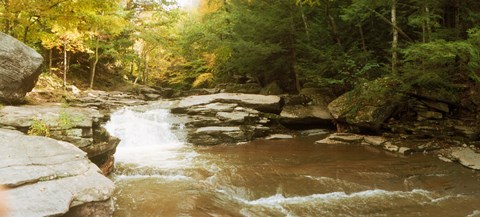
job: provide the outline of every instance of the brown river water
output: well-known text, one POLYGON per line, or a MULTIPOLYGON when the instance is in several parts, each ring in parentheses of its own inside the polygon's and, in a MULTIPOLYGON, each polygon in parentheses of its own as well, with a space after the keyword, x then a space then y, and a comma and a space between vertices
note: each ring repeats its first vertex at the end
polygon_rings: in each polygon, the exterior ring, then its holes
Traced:
POLYGON ((373 147, 356 145, 328 145, 314 144, 321 136, 269 141, 261 140, 242 145, 222 145, 211 147, 195 147, 184 143, 185 132, 182 125, 189 119, 174 116, 167 111, 172 102, 163 102, 147 106, 125 109, 115 112, 107 126, 108 131, 122 139, 117 151, 116 173, 112 176, 117 188, 114 198, 116 209, 114 217, 194 216, 364 216, 462 216, 467 217, 480 216, 480 172, 473 171, 454 163, 443 162, 433 157, 420 154, 409 156, 394 155, 373 147))

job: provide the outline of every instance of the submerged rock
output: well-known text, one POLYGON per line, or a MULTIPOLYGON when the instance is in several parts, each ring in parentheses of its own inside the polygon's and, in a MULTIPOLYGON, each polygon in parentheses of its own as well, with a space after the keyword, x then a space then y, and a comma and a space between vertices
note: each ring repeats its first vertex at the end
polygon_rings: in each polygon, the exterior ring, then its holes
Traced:
MULTIPOLYGON (((5 185, 12 188, 8 191, 11 217, 48 216, 58 216, 66 213, 71 207, 78 207, 95 202, 108 201, 113 194, 114 186, 112 182, 101 174, 99 168, 89 161, 85 153, 71 144, 44 137, 32 136, 27 136, 17 131, 0 129, 0 170, 0 185, 5 185)), ((100 209, 106 214, 100 216, 110 216, 114 210, 112 206, 104 207, 100 209)))
POLYGON ((41 72, 40 67, 43 61, 43 57, 34 50, 26 45, 10 36, 0 32, 0 101, 11 103, 18 103, 23 102, 26 93, 33 89, 41 72))

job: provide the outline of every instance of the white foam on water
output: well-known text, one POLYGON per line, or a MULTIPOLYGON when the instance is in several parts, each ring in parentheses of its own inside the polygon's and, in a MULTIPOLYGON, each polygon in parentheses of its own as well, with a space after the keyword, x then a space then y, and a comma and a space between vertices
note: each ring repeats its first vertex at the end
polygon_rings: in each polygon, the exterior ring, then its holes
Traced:
POLYGON ((136 111, 129 108, 125 108, 112 113, 110 121, 104 126, 111 135, 118 137, 121 141, 117 149, 115 156, 117 162, 122 163, 135 164, 141 167, 172 168, 180 168, 186 166, 197 154, 192 150, 185 150, 184 142, 179 140, 172 130, 168 120, 172 118, 168 109, 151 109, 147 111, 136 111))
POLYGON ((465 217, 480 217, 480 210, 474 210, 473 213, 470 214, 465 217))
POLYGON ((310 202, 316 202, 324 204, 334 203, 351 199, 360 199, 379 198, 388 197, 392 198, 399 197, 413 197, 417 195, 425 196, 429 199, 432 193, 428 191, 419 189, 415 189, 411 191, 389 191, 377 189, 369 190, 348 194, 344 192, 334 192, 322 194, 315 194, 304 196, 285 197, 285 196, 279 193, 269 197, 260 198, 255 200, 249 200, 242 198, 233 196, 233 198, 245 204, 253 206, 261 206, 275 208, 279 208, 284 209, 284 205, 304 204, 310 202))

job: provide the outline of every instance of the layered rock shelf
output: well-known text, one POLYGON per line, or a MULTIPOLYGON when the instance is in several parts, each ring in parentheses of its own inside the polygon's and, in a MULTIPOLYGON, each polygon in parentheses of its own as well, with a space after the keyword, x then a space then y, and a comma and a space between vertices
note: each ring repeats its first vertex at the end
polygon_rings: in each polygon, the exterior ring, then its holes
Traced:
POLYGON ((72 207, 76 207, 75 212, 71 216, 82 216, 74 214, 94 211, 100 216, 111 216, 113 209, 110 198, 113 194, 114 186, 110 180, 103 176, 99 168, 88 160, 87 154, 71 144, 44 137, 29 136, 17 131, 0 129, 0 144, 2 144, 2 152, 0 152, 0 185, 4 185, 10 188, 7 192, 9 196, 10 211, 9 216, 16 217, 59 216, 68 212, 72 207))
POLYGON ((102 123, 105 121, 106 117, 97 110, 90 108, 83 108, 67 107, 61 104, 56 103, 52 104, 33 105, 13 106, 5 106, 0 109, 0 128, 8 128, 27 133, 31 130, 36 127, 43 133, 52 138, 71 143, 87 153, 89 158, 99 166, 106 175, 113 169, 113 156, 115 149, 119 142, 117 138, 110 136, 108 132, 102 127, 102 123))

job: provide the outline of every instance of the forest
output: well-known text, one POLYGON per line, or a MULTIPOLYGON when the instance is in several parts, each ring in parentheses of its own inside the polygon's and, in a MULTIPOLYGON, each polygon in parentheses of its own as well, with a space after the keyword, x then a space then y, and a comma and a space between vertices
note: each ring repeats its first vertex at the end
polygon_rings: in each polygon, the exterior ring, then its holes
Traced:
POLYGON ((261 0, 201 0, 196 7, 182 8, 173 0, 74 0, 1 0, 0 5, 0 29, 39 51, 45 59, 43 71, 51 75, 56 75, 64 80, 64 84, 75 81, 78 86, 86 88, 103 88, 124 81, 155 86, 183 89, 215 86, 226 83, 249 84, 278 93, 295 93, 304 87, 321 87, 343 93, 367 82, 381 78, 391 81, 391 85, 404 91, 414 87, 432 88, 450 94, 467 85, 473 88, 480 80, 480 2, 475 0, 407 0, 403 1, 393 0, 367 1, 363 0, 261 0))

